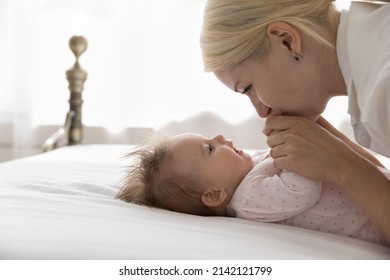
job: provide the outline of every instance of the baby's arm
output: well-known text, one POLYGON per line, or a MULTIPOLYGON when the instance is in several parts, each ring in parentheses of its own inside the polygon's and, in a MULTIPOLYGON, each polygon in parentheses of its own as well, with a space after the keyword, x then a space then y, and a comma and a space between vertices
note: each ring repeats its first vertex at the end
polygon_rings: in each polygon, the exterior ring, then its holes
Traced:
POLYGON ((299 175, 286 171, 281 171, 273 167, 273 158, 267 158, 255 166, 251 173, 243 182, 244 185, 236 191, 240 200, 238 210, 236 209, 236 217, 265 222, 274 222, 283 220, 297 215, 306 211, 315 205, 318 201, 321 195, 322 189, 322 183, 308 179, 299 175))

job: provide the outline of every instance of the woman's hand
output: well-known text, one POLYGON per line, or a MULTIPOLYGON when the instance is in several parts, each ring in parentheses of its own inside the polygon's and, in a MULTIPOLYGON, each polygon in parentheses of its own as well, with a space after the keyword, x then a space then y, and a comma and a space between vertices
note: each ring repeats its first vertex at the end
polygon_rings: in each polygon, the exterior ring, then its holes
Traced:
POLYGON ((315 180, 320 180, 327 181, 338 184, 340 180, 340 170, 355 157, 360 157, 345 142, 322 126, 304 117, 288 116, 269 116, 265 122, 264 133, 268 136, 267 143, 271 149, 271 155, 274 159, 274 164, 277 169, 285 169, 315 180))

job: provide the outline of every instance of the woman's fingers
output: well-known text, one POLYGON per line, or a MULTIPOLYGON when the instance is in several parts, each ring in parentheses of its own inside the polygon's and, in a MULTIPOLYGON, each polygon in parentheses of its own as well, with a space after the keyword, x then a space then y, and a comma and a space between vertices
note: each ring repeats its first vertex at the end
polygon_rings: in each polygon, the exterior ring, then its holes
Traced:
POLYGON ((266 119, 265 124, 263 129, 263 133, 268 136, 274 131, 281 131, 289 129, 293 127, 306 127, 311 125, 315 123, 315 122, 307 118, 299 116, 291 116, 281 115, 279 116, 271 115, 266 119))
POLYGON ((283 131, 273 131, 267 138, 267 145, 271 148, 273 148, 280 145, 284 144, 286 142, 283 139, 283 131))
POLYGON ((287 153, 282 151, 284 150, 283 144, 282 143, 281 145, 279 145, 271 147, 270 152, 271 157, 275 159, 277 158, 286 156, 287 153))
POLYGON ((267 143, 271 149, 270 154, 274 161, 275 167, 279 169, 285 169, 313 179, 325 180, 330 179, 329 174, 332 169, 338 168, 336 162, 339 161, 340 153, 344 150, 343 143, 325 129, 316 123, 304 117, 272 116, 266 123, 265 132, 268 132, 267 143))
POLYGON ((286 118, 285 116, 277 116, 271 115, 266 119, 265 124, 263 129, 263 133, 268 136, 272 134, 275 131, 281 131, 289 128, 288 119, 289 117, 286 118))

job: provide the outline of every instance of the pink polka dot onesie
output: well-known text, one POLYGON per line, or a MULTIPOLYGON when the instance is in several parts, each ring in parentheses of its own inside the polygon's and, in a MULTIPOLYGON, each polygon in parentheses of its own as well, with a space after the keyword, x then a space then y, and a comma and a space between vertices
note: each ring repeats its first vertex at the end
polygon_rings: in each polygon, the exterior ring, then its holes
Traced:
MULTIPOLYGON (((273 165, 273 159, 269 157, 268 150, 254 155, 253 160, 253 168, 239 185, 227 207, 228 216, 263 222, 272 222, 314 230, 347 236, 389 246, 390 241, 385 239, 378 229, 369 219, 362 210, 342 188, 325 182, 314 181, 291 172, 278 170, 273 165)), ((386 176, 390 178, 390 171, 382 169, 386 176)))

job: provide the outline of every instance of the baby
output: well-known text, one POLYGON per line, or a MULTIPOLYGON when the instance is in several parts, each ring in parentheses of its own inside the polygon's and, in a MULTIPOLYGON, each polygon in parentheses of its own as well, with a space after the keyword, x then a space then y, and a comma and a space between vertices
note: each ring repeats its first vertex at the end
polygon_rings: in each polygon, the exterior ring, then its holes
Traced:
MULTIPOLYGON (((126 178, 117 198, 130 202, 191 214, 206 216, 228 216, 264 222, 272 222, 342 235, 353 237, 389 246, 390 242, 384 238, 378 229, 368 218, 361 209, 343 189, 325 182, 314 181, 290 172, 276 169, 273 165, 273 160, 269 155, 269 150, 258 152, 252 156, 234 146, 232 141, 224 138, 221 134, 210 139, 197 134, 188 133, 169 137, 161 137, 153 143, 137 148, 128 155, 137 159, 126 178)), ((390 171, 382 169, 385 174, 390 178, 390 171)))

